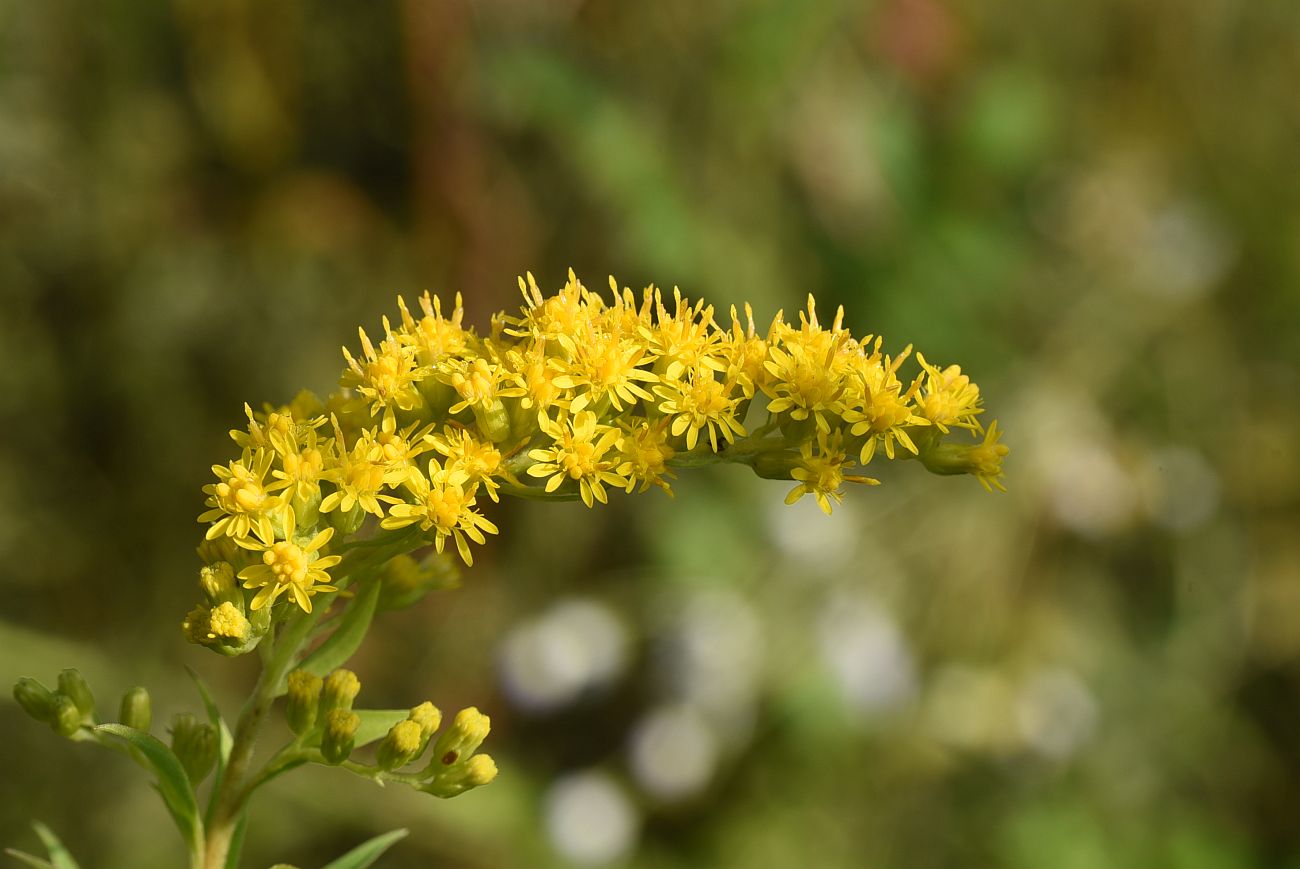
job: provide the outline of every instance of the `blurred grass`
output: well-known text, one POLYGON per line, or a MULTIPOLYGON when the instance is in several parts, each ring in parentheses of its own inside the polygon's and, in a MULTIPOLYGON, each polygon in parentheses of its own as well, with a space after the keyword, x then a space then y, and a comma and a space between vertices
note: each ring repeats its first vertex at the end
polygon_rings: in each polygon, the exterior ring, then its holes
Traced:
MULTIPOLYGON (((620 499, 606 511, 502 504, 502 535, 457 590, 393 616, 357 664, 374 705, 477 703, 491 713, 503 774, 491 788, 439 804, 318 770, 278 783, 260 799, 247 862, 319 865, 382 828, 412 827, 388 865, 567 866, 581 850, 558 807, 557 782, 598 780, 632 821, 611 859, 631 866, 1096 866, 1204 869, 1300 865, 1300 664, 1300 411, 1300 176, 1293 167, 1300 122, 1300 7, 1285 0, 962 6, 933 0, 627 4, 511 1, 253 5, 238 0, 29 4, 0 0, 0 675, 52 679, 63 665, 83 668, 109 710, 129 684, 149 683, 164 715, 195 702, 177 664, 196 666, 233 706, 253 672, 183 646, 177 627, 193 596, 200 490, 245 402, 286 401, 302 386, 328 391, 357 324, 375 325, 398 293, 463 291, 474 322, 515 303, 514 276, 530 268, 551 288, 572 265, 589 285, 659 283, 726 307, 750 300, 762 320, 814 290, 825 307, 845 303, 851 327, 965 366, 1008 431, 1010 495, 992 499, 971 482, 883 472, 886 487, 852 494, 833 520, 781 507, 782 488, 724 473, 683 481, 677 499, 620 499), (505 637, 566 645, 553 606, 572 599, 593 603, 625 631, 625 665, 537 710, 499 681, 505 637), (703 777, 673 797, 657 792, 638 751, 668 767, 694 757, 703 777), (686 709, 706 724, 659 745, 650 732, 657 712, 686 709)), ((180 851, 154 834, 164 816, 128 765, 64 743, 0 704, 0 842, 32 849, 28 818, 46 820, 90 866, 172 866, 180 851)), ((539 656, 542 676, 573 678, 570 659, 539 656)))

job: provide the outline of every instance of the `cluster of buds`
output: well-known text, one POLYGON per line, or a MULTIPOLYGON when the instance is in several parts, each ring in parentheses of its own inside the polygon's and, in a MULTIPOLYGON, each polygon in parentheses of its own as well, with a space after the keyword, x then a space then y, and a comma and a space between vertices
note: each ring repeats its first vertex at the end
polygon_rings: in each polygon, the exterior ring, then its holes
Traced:
POLYGON ((59 674, 56 690, 51 690, 37 680, 29 677, 22 677, 14 685, 13 693, 16 701, 29 716, 50 726, 61 735, 71 738, 77 735, 83 726, 97 724, 94 697, 88 684, 77 669, 65 669, 59 674))
POLYGON ((415 312, 400 299, 398 321, 385 320, 377 343, 361 329, 359 352, 348 352, 340 390, 322 401, 309 393, 259 414, 247 408, 248 426, 230 433, 241 451, 235 460, 213 468, 217 481, 206 487, 205 600, 185 621, 188 638, 231 655, 250 648, 262 631, 255 615, 283 598, 310 613, 313 595, 336 591, 349 579, 332 549, 382 532, 415 531, 439 552, 452 549, 469 565, 473 547, 498 530, 481 508, 504 495, 541 499, 581 499, 588 507, 607 502, 610 490, 670 492, 676 470, 721 462, 747 465, 760 477, 793 481, 788 503, 810 494, 827 514, 841 498, 844 483, 877 484, 855 469, 876 459, 916 459, 935 474, 971 474, 987 488, 1001 488, 1003 446, 996 423, 983 427, 980 390, 958 366, 937 366, 915 353, 919 370, 909 378, 900 374, 912 348, 886 355, 879 337, 854 338, 842 325, 843 310, 824 326, 811 298, 795 324, 778 313, 765 332, 757 329, 749 306, 720 325, 712 307, 648 288, 639 294, 612 281, 608 298, 590 291, 571 274, 563 290, 545 298, 530 275, 520 282, 525 304, 517 315, 497 314, 485 336, 465 326, 460 296, 448 312, 438 298, 424 294, 415 312))
POLYGON ((352 708, 361 685, 354 672, 338 668, 323 678, 301 669, 288 674, 285 716, 296 738, 288 753, 304 752, 306 757, 330 765, 341 765, 358 774, 384 781, 398 781, 439 797, 450 797, 494 780, 498 770, 490 755, 475 753, 490 731, 490 719, 473 707, 461 710, 448 727, 434 740, 442 724, 442 713, 429 701, 410 709, 403 718, 390 726, 375 750, 373 763, 357 763, 352 756, 362 727, 362 714, 352 708), (432 742, 430 760, 417 772, 401 771, 420 760, 432 742))
MULTIPOLYGON (((56 690, 51 690, 33 678, 23 677, 16 682, 13 691, 16 702, 33 718, 49 725, 58 733, 72 739, 91 738, 87 730, 100 723, 91 689, 77 669, 66 669, 59 674, 56 690)), ((180 762, 192 784, 198 785, 214 767, 218 753, 218 735, 214 726, 189 713, 177 713, 169 728, 172 752, 180 762)), ((151 698, 146 688, 137 686, 127 690, 121 698, 118 722, 125 726, 147 734, 152 724, 151 698)))

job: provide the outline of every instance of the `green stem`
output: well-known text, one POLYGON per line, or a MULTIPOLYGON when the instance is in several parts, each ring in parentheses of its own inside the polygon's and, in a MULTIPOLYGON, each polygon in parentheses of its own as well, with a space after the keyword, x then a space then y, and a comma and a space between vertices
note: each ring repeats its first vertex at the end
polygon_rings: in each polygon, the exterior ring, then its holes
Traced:
POLYGON ((234 735, 230 754, 206 831, 204 854, 196 869, 225 869, 231 841, 247 801, 251 762, 258 732, 287 674, 295 662, 298 653, 320 614, 326 608, 320 607, 315 615, 297 612, 288 619, 275 641, 252 693, 241 712, 234 735))

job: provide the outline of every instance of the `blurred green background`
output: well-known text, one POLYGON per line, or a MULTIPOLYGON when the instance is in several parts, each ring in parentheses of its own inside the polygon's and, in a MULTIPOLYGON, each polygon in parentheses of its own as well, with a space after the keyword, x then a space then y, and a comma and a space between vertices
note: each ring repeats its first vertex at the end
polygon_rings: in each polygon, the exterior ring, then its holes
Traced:
MULTIPOLYGON (((498 781, 448 803, 316 768, 284 778, 259 796, 245 864, 318 866, 379 830, 413 828, 382 865, 397 867, 1171 867, 1300 867, 1300 6, 1289 0, 1081 0, 1065 3, 484 0, 339 2, 0 0, 0 683, 79 665, 109 711, 132 683, 154 689, 156 722, 197 703, 181 665, 197 668, 233 710, 253 679, 252 661, 227 661, 183 642, 178 625, 195 598, 201 489, 248 402, 287 401, 302 386, 331 390, 357 323, 374 328, 399 293, 462 291, 474 323, 518 302, 514 276, 531 269, 549 291, 572 265, 590 286, 656 283, 725 306, 749 299, 763 321, 813 291, 827 308, 843 302, 851 327, 965 366, 1008 433, 1007 496, 989 496, 973 481, 882 470, 885 486, 852 492, 832 520, 737 468, 683 478, 675 502, 652 493, 589 512, 580 505, 505 504, 491 514, 502 528, 459 589, 388 617, 356 662, 367 706, 478 705, 491 715, 498 781)), ((66 742, 22 715, 5 691, 0 704, 0 843, 36 851, 29 818, 50 823, 89 867, 179 866, 183 852, 145 778, 120 757, 66 742)))

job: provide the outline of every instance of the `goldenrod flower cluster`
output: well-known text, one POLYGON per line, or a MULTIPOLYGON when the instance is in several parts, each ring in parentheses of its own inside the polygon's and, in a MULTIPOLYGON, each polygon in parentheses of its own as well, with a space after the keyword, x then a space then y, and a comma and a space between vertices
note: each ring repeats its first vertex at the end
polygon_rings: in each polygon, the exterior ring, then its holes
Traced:
POLYGON ((207 487, 206 602, 185 623, 191 639, 229 651, 245 648, 253 616, 283 598, 310 612, 314 595, 344 587, 332 574, 341 558, 328 550, 389 532, 410 532, 441 552, 450 545, 470 565, 473 547, 499 531, 482 510, 502 495, 606 503, 611 491, 670 490, 676 470, 722 461, 748 465, 761 477, 793 481, 788 503, 810 494, 827 514, 842 497, 843 483, 878 484, 857 470, 876 459, 916 459, 936 474, 972 474, 987 488, 1000 488, 1004 454, 996 424, 981 426, 981 391, 958 366, 937 366, 915 353, 918 372, 902 374, 912 348, 890 356, 879 337, 854 338, 842 325, 842 308, 828 326, 820 321, 812 298, 794 322, 778 313, 766 331, 757 329, 749 306, 720 322, 713 307, 650 288, 638 294, 611 281, 608 297, 586 289, 571 272, 563 290, 544 297, 531 276, 519 282, 525 303, 517 315, 497 314, 484 335, 465 325, 460 296, 448 310, 426 292, 415 311, 399 298, 397 322, 384 319, 381 336, 360 331, 359 350, 347 351, 340 391, 323 401, 305 392, 288 406, 247 413, 248 426, 231 434, 241 452, 234 461, 212 467, 217 481, 207 487), (246 604, 235 583, 256 592, 246 604))

